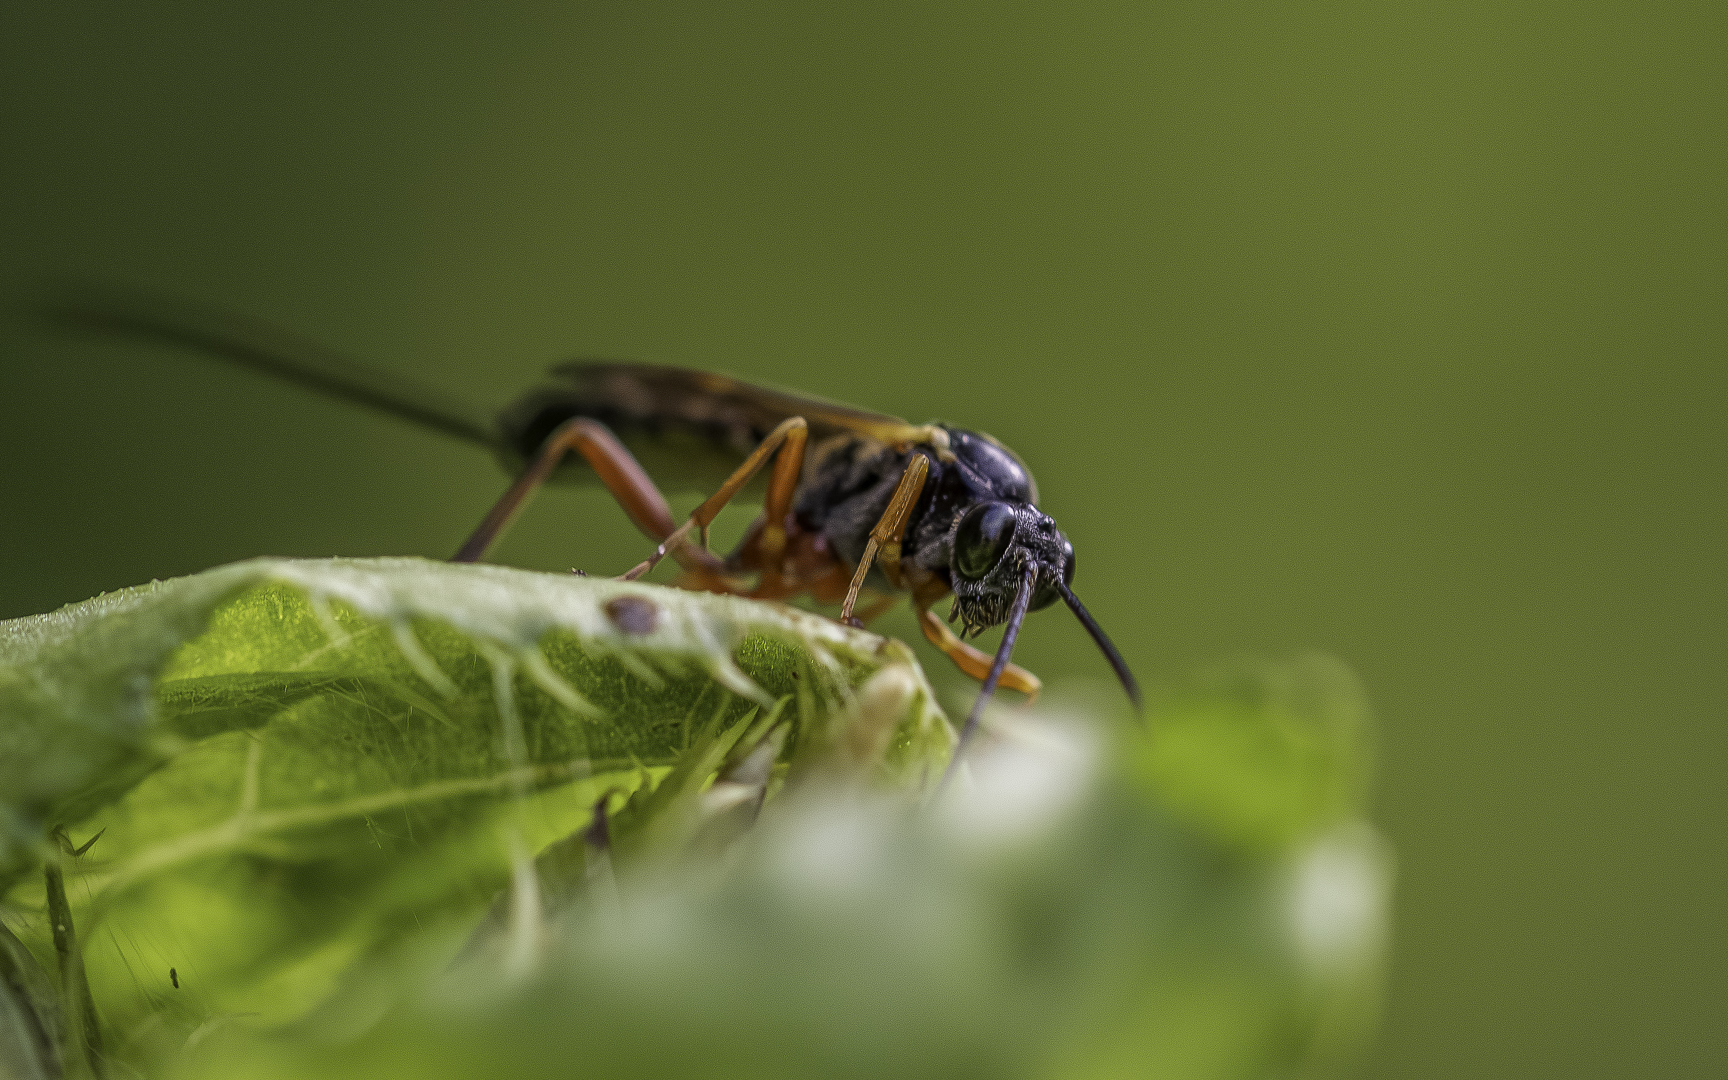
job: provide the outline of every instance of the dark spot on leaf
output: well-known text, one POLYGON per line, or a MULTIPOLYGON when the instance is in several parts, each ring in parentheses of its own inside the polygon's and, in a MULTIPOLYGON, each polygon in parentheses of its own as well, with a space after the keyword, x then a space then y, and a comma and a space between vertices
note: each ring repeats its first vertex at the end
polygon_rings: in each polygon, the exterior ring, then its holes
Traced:
POLYGON ((170 967, 170 973, 171 981, 175 989, 179 989, 179 985, 176 968, 170 967))
POLYGON ((636 596, 621 596, 608 601, 605 606, 606 615, 624 633, 632 635, 646 635, 655 629, 658 619, 658 609, 650 600, 636 596))

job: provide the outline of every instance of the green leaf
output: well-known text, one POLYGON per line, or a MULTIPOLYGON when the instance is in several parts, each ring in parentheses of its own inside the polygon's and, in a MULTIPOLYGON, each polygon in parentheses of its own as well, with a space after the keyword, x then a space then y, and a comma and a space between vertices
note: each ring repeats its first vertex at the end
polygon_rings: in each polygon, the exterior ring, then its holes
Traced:
POLYGON ((0 628, 0 915, 17 936, 0 937, 0 1065, 22 1075, 59 1075, 42 1046, 98 1073, 315 1078, 591 1074, 619 1077, 1313 1076, 1349 1062, 1371 1031, 1386 930, 1391 859, 1363 818, 1368 767, 1368 710, 1350 673, 1328 659, 1230 667, 1163 695, 1148 738, 1083 708, 996 708, 952 787, 936 794, 952 735, 907 647, 781 606, 616 582, 409 560, 257 561, 106 597, 0 628), (54 980, 53 881, 62 882, 80 947, 54 980))
POLYGON ((257 561, 97 599, 0 628, 0 871, 27 940, 43 947, 47 898, 30 872, 49 853, 48 830, 64 825, 80 840, 105 827, 102 843, 67 866, 67 888, 86 944, 84 965, 109 1027, 175 1042, 214 1015, 245 1012, 285 1021, 332 999, 361 959, 428 932, 455 939, 507 880, 510 864, 584 824, 598 790, 636 788, 651 771, 674 765, 703 732, 786 698, 796 740, 821 744, 858 683, 886 667, 908 672, 918 688, 895 721, 898 744, 887 765, 940 767, 951 737, 905 647, 790 609, 649 586, 412 560, 257 561))

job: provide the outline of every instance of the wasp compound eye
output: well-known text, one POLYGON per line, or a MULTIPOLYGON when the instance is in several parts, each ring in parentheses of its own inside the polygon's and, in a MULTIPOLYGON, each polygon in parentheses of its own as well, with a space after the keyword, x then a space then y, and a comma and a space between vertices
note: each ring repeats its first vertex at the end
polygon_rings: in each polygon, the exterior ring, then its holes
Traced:
MULTIPOLYGON (((1060 593, 1053 578, 1046 576, 1041 579, 1028 610, 1040 610, 1051 605, 1059 598, 1060 593)), ((1061 578, 1063 586, 1071 586, 1075 571, 1075 555, 1072 543, 1063 538, 1062 549, 1063 560, 1061 578)))
POLYGON ((974 506, 964 516, 958 525, 954 545, 953 568, 964 580, 975 581, 983 579, 998 565, 1011 543, 1016 529, 1017 514, 1007 503, 993 501, 974 506))

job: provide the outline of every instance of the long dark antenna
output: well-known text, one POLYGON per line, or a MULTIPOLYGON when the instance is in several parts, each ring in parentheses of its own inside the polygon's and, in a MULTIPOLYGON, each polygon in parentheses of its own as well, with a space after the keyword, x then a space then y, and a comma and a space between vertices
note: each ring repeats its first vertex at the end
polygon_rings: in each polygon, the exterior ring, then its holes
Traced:
POLYGON ((983 709, 993 694, 1008 663, 1024 618, 1029 608, 1037 575, 1037 564, 1028 564, 1008 615, 1005 631, 989 672, 960 734, 959 739, 942 780, 943 788, 950 781, 979 722, 983 709))
POLYGON ((335 398, 376 410, 495 450, 501 447, 503 439, 489 417, 412 379, 376 371, 337 352, 251 318, 125 288, 74 283, 53 286, 42 312, 53 323, 95 331, 127 335, 194 350, 248 369, 258 371, 335 398))
POLYGON ((1063 599, 1104 654, 1123 686, 1137 713, 1143 712, 1141 692, 1133 675, 1107 635, 1064 581, 1057 577, 1055 583, 1063 599))

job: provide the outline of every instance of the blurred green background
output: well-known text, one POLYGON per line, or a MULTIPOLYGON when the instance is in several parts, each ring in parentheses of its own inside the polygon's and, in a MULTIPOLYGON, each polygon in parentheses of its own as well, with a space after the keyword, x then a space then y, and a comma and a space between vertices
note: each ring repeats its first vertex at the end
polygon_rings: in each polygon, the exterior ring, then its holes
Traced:
MULTIPOLYGON (((1728 839, 1724 390, 1728 388, 1728 9, 1713 4, 1205 5, 605 7, 311 5, 241 15, 230 5, 46 5, 0 18, 0 284, 13 307, 41 274, 65 273, 143 285, 254 314, 480 402, 501 404, 558 358, 601 356, 712 367, 920 419, 940 417, 997 434, 1034 465, 1051 511, 1079 548, 1078 589, 1149 682, 1234 654, 1326 649, 1358 668, 1383 721, 1377 816, 1400 853, 1394 956, 1384 1035, 1367 1073, 1383 1077, 1703 1075, 1728 1062, 1728 839)), ((47 610, 93 593, 259 554, 449 554, 505 483, 493 462, 461 445, 166 349, 54 337, 14 317, 0 340, 1 617, 47 610)), ((641 556, 642 541, 598 492, 562 490, 541 499, 496 557, 522 566, 613 570, 641 556)), ((1108 673, 1074 621, 1049 612, 1028 625, 1019 657, 1054 683, 1108 673)))

